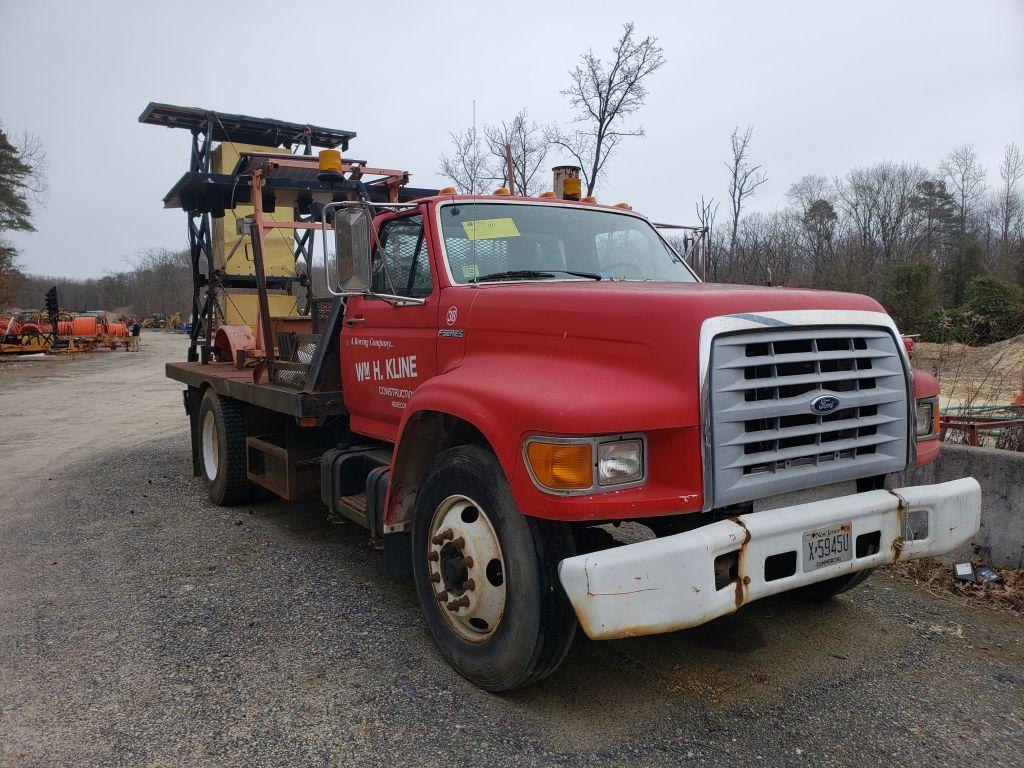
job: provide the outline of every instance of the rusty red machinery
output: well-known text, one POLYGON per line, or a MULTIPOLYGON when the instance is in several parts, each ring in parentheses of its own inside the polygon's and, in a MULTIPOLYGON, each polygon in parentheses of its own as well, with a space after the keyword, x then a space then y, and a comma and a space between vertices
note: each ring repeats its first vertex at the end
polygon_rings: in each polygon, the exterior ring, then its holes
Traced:
POLYGON ((72 340, 75 351, 89 351, 106 348, 114 349, 130 347, 130 334, 126 323, 110 320, 106 314, 97 312, 80 314, 61 311, 55 323, 46 317, 44 313, 33 311, 24 311, 0 317, 0 353, 16 355, 45 352, 59 353, 67 350, 72 340))
POLYGON ((947 441, 954 433, 967 444, 974 447, 989 445, 1009 450, 1024 451, 1024 402, 1009 405, 979 406, 952 409, 941 414, 939 420, 941 441, 947 441))

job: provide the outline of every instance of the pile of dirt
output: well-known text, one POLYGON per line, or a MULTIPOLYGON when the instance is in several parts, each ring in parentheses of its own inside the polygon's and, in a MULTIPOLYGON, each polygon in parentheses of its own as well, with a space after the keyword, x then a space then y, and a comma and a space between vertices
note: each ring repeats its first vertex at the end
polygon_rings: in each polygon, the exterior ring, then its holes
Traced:
POLYGON ((972 347, 958 343, 919 343, 915 344, 913 362, 915 367, 933 374, 939 379, 942 390, 943 407, 962 405, 1010 405, 1024 383, 1024 334, 1010 339, 984 346, 972 347))
MULTIPOLYGON (((992 582, 984 584, 976 584, 955 580, 953 565, 940 563, 932 557, 895 564, 889 568, 895 574, 912 580, 932 594, 939 595, 943 594, 956 596, 972 604, 979 603, 990 607, 1020 613, 1024 612, 1024 571, 992 567, 1002 577, 1002 582, 992 582)), ((980 565, 980 561, 975 561, 975 566, 980 565)))

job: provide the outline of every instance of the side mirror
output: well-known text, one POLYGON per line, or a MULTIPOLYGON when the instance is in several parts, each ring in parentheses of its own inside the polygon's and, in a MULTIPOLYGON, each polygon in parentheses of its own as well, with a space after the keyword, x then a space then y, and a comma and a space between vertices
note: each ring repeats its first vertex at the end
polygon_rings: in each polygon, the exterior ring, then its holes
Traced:
POLYGON ((370 230, 372 219, 367 208, 360 205, 347 205, 337 208, 334 218, 336 274, 336 288, 342 294, 362 294, 370 291, 371 279, 371 245, 370 230))

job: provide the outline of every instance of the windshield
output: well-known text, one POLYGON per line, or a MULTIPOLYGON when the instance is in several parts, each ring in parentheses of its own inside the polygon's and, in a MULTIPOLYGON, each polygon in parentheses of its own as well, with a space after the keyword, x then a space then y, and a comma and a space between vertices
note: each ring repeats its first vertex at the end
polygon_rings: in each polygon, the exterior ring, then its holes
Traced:
POLYGON ((696 282, 696 278, 647 221, 634 216, 572 206, 466 202, 442 206, 440 213, 445 252, 454 282, 462 284, 492 279, 576 279, 588 275, 593 278, 677 282, 696 282))

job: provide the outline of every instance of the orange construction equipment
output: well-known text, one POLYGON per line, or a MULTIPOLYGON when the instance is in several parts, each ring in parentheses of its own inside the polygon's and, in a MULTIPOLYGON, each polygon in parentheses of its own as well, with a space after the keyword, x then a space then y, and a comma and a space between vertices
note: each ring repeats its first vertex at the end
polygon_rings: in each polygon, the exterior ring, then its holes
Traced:
POLYGON ((72 323, 72 335, 77 336, 95 336, 98 331, 98 327, 97 318, 90 316, 81 316, 73 318, 72 323))

